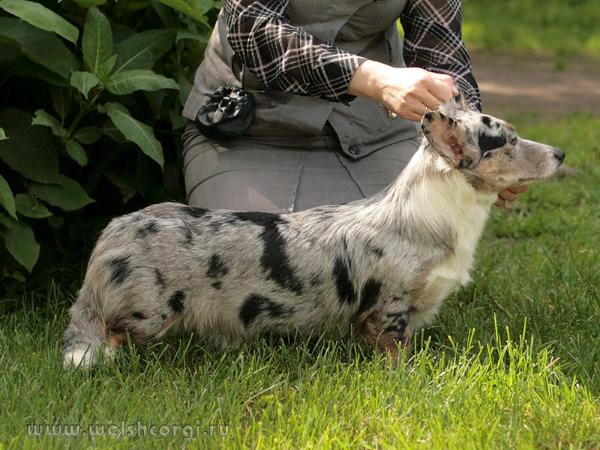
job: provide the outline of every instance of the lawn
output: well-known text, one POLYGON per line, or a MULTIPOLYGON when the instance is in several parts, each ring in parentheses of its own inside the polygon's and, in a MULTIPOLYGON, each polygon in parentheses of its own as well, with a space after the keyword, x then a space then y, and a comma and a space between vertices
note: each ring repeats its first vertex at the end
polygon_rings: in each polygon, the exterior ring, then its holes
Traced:
POLYGON ((570 56, 583 55, 600 59, 600 8, 597 0, 463 0, 463 34, 468 48, 473 49, 509 51, 527 54, 549 55, 555 57, 559 66, 563 65, 570 56))
MULTIPOLYGON (((60 363, 60 339, 66 323, 66 309, 76 289, 52 284, 12 304, 0 317, 0 440, 5 448, 85 448, 92 445, 104 448, 383 448, 600 448, 600 253, 600 117, 575 115, 550 122, 534 116, 510 118, 524 136, 564 148, 569 165, 578 168, 578 174, 533 187, 508 214, 495 210, 479 249, 473 283, 448 299, 438 319, 415 339, 413 357, 392 370, 385 360, 358 344, 334 342, 324 338, 312 343, 265 340, 237 350, 224 351, 188 337, 142 349, 131 347, 122 350, 115 364, 88 371, 63 372, 60 363), (27 427, 27 425, 77 424, 97 436, 50 436, 60 429, 27 427), (165 425, 158 439, 144 435, 143 426, 165 425), (132 437, 128 424, 139 433, 132 437)), ((78 433, 74 427, 62 432, 78 433)))

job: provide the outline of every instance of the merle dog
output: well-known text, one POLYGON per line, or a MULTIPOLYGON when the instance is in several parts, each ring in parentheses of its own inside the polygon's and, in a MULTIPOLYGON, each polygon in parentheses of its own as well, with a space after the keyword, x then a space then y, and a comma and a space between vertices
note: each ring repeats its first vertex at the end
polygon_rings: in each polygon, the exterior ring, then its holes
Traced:
POLYGON ((70 310, 71 320, 64 337, 64 366, 90 366, 96 362, 100 352, 110 355, 130 335, 137 344, 161 337, 168 331, 193 330, 201 336, 235 344, 265 332, 313 334, 333 327, 357 331, 378 349, 398 358, 398 348, 409 344, 412 332, 430 320, 451 291, 468 282, 476 245, 498 192, 515 185, 522 185, 552 176, 563 161, 565 153, 552 147, 520 138, 512 125, 496 118, 467 110, 456 100, 426 114, 421 122, 424 138, 418 151, 395 182, 374 197, 344 205, 324 206, 289 214, 209 210, 173 203, 158 204, 113 220, 103 231, 91 257, 79 296, 70 310))

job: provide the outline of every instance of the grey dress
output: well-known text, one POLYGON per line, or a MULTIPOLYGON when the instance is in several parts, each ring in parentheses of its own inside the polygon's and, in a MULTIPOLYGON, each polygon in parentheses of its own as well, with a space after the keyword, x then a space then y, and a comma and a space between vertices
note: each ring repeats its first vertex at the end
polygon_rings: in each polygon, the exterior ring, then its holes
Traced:
MULTIPOLYGON (((200 207, 277 212, 293 212, 319 205, 344 203, 369 196, 384 188, 395 179, 420 144, 416 124, 398 118, 393 119, 376 103, 364 98, 357 98, 347 103, 321 97, 285 92, 267 84, 244 64, 233 50, 227 38, 229 31, 225 11, 221 11, 207 48, 204 59, 197 71, 194 85, 184 109, 184 116, 190 119, 183 134, 184 174, 189 204, 200 207), (193 121, 207 94, 224 85, 242 86, 254 96, 257 104, 255 121, 244 136, 230 141, 219 141, 205 137, 196 127, 193 121)), ((336 0, 335 8, 324 8, 321 0, 290 0, 286 6, 286 22, 350 54, 404 68, 401 43, 395 23, 405 7, 408 0, 336 0)))

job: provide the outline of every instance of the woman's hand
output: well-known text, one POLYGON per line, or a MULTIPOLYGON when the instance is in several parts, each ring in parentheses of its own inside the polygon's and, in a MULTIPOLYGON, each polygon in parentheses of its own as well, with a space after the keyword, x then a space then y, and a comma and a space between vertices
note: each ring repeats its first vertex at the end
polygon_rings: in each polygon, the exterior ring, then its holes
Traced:
POLYGON ((512 202, 517 201, 517 194, 527 192, 528 190, 528 186, 522 186, 520 187, 512 187, 503 191, 499 193, 495 205, 502 208, 509 209, 512 202))
POLYGON ((375 61, 367 60, 358 67, 349 86, 348 94, 364 96, 380 103, 390 111, 402 118, 419 122, 427 110, 436 110, 440 104, 459 94, 451 76, 431 72, 418 68, 395 68, 375 61))

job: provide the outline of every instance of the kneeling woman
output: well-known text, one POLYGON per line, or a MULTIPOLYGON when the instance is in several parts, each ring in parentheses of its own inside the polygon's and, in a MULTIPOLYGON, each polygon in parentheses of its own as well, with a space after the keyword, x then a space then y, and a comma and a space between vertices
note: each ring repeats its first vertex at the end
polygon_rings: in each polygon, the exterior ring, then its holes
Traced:
POLYGON ((461 2, 432 0, 335 0, 325 5, 319 0, 225 0, 184 110, 184 116, 189 119, 184 132, 184 171, 188 200, 191 205, 210 208, 278 212, 293 212, 324 204, 340 204, 369 196, 381 190, 395 179, 418 147, 417 123, 424 113, 461 92, 472 109, 480 109, 479 91, 471 70, 470 60, 461 37, 461 2), (208 137, 199 130, 196 119, 208 96, 223 86, 239 86, 252 95, 256 103, 254 123, 240 136, 229 140, 208 137), (404 40, 402 44, 396 25, 399 17, 404 29, 404 40))

